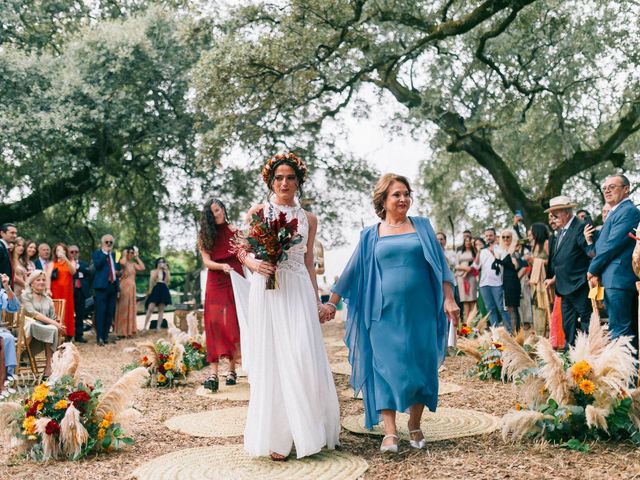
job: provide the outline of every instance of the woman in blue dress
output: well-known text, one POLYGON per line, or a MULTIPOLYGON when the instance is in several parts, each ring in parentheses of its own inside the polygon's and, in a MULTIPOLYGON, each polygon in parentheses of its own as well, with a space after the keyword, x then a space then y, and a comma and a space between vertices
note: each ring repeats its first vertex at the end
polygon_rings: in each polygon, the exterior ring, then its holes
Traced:
POLYGON ((432 411, 436 410, 438 395, 438 369, 444 359, 448 332, 448 319, 457 325, 459 310, 454 298, 453 289, 454 279, 428 218, 407 216, 411 203, 411 188, 407 178, 393 174, 384 174, 375 187, 373 201, 376 213, 383 221, 363 229, 359 243, 333 291, 328 305, 334 308, 342 297, 348 305, 345 341, 349 349, 349 360, 352 367, 351 384, 356 394, 361 390, 365 407, 365 426, 370 429, 383 418, 385 435, 380 448, 383 452, 398 452, 398 440, 396 424, 396 412, 409 411, 410 445, 414 448, 423 449, 426 443, 419 425, 425 405, 432 411))

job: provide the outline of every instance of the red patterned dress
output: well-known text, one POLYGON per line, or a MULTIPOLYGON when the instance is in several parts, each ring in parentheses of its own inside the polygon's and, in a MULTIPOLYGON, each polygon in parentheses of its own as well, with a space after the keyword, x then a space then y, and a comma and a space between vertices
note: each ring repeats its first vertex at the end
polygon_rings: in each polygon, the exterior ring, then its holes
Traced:
MULTIPOLYGON (((240 334, 236 309, 231 280, 229 275, 220 270, 208 270, 204 307, 204 324, 206 339, 206 357, 208 362, 213 363, 218 362, 220 358, 233 358, 240 350, 240 334)), ((231 240, 235 234, 226 223, 221 225, 216 225, 217 235, 214 246, 209 252, 212 262, 229 264, 238 274, 243 275, 241 264, 234 254, 230 253, 231 247, 231 240)))

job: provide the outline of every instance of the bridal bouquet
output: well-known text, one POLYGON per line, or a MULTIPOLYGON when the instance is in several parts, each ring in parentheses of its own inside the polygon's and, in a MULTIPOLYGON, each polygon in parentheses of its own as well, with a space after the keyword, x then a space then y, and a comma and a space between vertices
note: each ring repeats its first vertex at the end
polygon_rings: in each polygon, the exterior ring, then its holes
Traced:
POLYGON ((52 368, 53 372, 48 381, 35 387, 30 395, 19 402, 3 402, 0 406, 0 436, 8 440, 11 447, 20 448, 33 460, 42 461, 53 459, 77 460, 93 452, 109 452, 134 443, 133 439, 126 436, 121 422, 127 419, 127 409, 132 395, 136 392, 136 387, 148 376, 145 369, 136 369, 126 374, 105 393, 100 381, 78 380, 79 353, 73 344, 64 344, 65 349, 54 356, 52 368))
MULTIPOLYGON (((298 225, 298 220, 294 218, 288 222, 284 212, 280 212, 278 216, 274 218, 265 217, 264 209, 253 215, 247 235, 238 234, 234 240, 236 252, 254 253, 258 259, 270 262, 274 265, 281 261, 285 261, 288 257, 287 252, 290 248, 302 241, 302 236, 297 233, 298 225)), ((278 288, 275 273, 267 278, 266 289, 271 290, 278 288)))

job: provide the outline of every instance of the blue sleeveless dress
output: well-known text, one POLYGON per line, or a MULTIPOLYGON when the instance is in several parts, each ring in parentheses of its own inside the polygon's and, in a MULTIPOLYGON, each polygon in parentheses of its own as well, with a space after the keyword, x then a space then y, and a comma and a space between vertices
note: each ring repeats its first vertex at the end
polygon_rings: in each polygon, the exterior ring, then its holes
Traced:
POLYGON ((438 303, 433 289, 426 286, 438 284, 433 270, 425 258, 420 240, 416 232, 379 238, 375 248, 375 254, 379 267, 382 296, 382 307, 380 320, 371 322, 370 333, 373 367, 375 402, 378 411, 386 409, 404 412, 415 403, 425 404, 432 412, 436 410, 438 395, 438 375, 439 359, 435 340, 438 336, 437 319, 439 314, 438 303))

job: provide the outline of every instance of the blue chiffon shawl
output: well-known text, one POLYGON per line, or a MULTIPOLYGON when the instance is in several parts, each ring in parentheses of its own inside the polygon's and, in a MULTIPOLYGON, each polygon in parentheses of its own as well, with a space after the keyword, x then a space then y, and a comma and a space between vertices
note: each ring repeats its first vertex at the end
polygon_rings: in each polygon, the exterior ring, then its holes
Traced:
MULTIPOLYGON (((352 369, 350 383, 356 395, 361 391, 365 408, 365 426, 370 429, 379 422, 379 414, 375 403, 372 352, 369 333, 371 322, 380 321, 383 301, 381 287, 381 278, 378 264, 375 255, 375 249, 378 239, 378 223, 365 228, 361 233, 360 241, 350 259, 333 291, 344 299, 348 306, 344 340, 349 350, 349 359, 352 369)), ((420 217, 409 217, 421 242, 425 259, 431 267, 437 282, 433 285, 425 279, 425 287, 433 290, 434 297, 440 306, 436 320, 437 326, 436 350, 438 355, 438 367, 444 360, 446 350, 448 330, 448 322, 443 307, 444 303, 443 282, 454 283, 453 275, 449 268, 443 251, 437 240, 433 229, 428 219, 420 217)))

